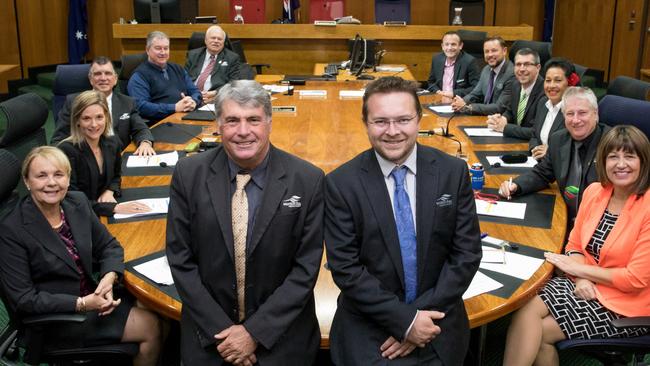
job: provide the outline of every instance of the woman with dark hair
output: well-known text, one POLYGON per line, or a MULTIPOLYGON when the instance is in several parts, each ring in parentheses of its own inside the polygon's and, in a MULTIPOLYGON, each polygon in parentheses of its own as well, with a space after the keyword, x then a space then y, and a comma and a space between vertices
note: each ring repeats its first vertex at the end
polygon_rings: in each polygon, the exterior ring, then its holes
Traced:
POLYGON ((575 86, 579 83, 579 79, 576 73, 573 64, 567 60, 562 58, 552 58, 546 62, 542 73, 544 80, 544 91, 546 98, 542 98, 537 106, 534 127, 534 134, 529 143, 529 149, 535 159, 540 160, 545 156, 548 145, 549 136, 556 131, 564 128, 564 119, 561 109, 563 105, 562 101, 562 97, 567 88, 571 86, 575 86))
POLYGON ((650 142, 643 132, 632 126, 621 125, 615 127, 604 135, 598 147, 596 160, 599 182, 593 183, 586 189, 564 254, 546 253, 546 260, 567 275, 550 279, 541 291, 514 315, 507 337, 504 365, 558 365, 559 359, 554 343, 566 339, 582 339, 637 336, 648 332, 647 328, 617 329, 610 323, 614 319, 630 316, 646 316, 650 315, 650 227, 650 195, 647 191, 650 184, 650 142))

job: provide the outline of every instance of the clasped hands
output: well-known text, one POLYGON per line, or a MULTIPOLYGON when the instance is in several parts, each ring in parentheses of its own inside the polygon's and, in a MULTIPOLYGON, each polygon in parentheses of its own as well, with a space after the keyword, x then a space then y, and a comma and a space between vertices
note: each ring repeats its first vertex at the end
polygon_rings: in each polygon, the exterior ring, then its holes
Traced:
POLYGON ((423 348, 437 336, 441 331, 440 327, 434 323, 438 320, 444 318, 445 314, 441 312, 435 311, 420 310, 417 314, 412 326, 405 340, 402 342, 397 341, 394 337, 390 337, 381 345, 380 349, 383 358, 394 359, 398 357, 404 357, 410 354, 416 347, 423 348))
POLYGON ((187 96, 183 93, 181 93, 181 98, 175 105, 175 111, 178 112, 189 112, 193 111, 196 107, 196 102, 189 96, 187 96))
POLYGON ((114 272, 108 272, 103 276, 94 292, 82 298, 86 311, 97 311, 101 317, 109 314, 121 303, 121 299, 114 300, 113 295, 113 285, 117 279, 117 274, 114 272))
POLYGON ((257 343, 243 325, 233 325, 217 334, 213 337, 216 339, 216 347, 218 352, 225 361, 235 365, 252 366, 258 361, 254 353, 257 347, 257 343))

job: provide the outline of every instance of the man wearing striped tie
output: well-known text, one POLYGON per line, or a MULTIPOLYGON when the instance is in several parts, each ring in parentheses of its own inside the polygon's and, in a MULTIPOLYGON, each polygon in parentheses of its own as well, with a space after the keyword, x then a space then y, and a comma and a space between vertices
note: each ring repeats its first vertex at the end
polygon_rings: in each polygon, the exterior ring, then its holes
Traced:
POLYGON ((505 110, 503 114, 493 114, 488 116, 487 123, 488 127, 494 131, 503 132, 504 136, 517 138, 525 140, 529 140, 533 137, 534 131, 534 119, 539 101, 544 98, 543 80, 539 75, 541 67, 539 54, 535 51, 529 48, 522 48, 515 55, 515 75, 517 82, 512 83, 510 97, 505 106, 505 110))

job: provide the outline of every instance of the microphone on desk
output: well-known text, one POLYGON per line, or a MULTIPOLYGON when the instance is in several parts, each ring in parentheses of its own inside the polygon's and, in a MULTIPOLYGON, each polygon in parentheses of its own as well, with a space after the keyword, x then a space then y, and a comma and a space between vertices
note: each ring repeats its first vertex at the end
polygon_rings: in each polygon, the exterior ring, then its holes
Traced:
POLYGON ((199 141, 199 150, 203 151, 217 147, 219 144, 216 142, 211 142, 205 141, 199 137, 192 134, 177 126, 171 122, 166 122, 165 125, 169 127, 173 127, 180 131, 187 136, 191 137, 191 138, 199 141))
POLYGON ((443 136, 449 138, 454 136, 454 135, 449 133, 449 128, 451 120, 456 116, 457 116, 457 112, 453 112, 451 116, 447 120, 445 129, 443 131, 443 136))
MULTIPOLYGON (((442 130, 444 131, 440 134, 440 136, 451 140, 456 142, 458 145, 457 155, 461 154, 463 153, 462 149, 462 145, 461 142, 457 139, 453 137, 453 135, 443 133, 446 131, 442 130)), ((418 133, 419 136, 436 136, 436 134, 434 130, 419 130, 418 133)))

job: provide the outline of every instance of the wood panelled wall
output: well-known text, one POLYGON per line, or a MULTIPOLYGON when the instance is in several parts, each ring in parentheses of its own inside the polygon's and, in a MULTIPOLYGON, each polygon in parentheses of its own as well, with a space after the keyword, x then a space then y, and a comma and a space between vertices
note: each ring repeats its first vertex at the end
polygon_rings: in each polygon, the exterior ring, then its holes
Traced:
MULTIPOLYGON (((67 63, 67 38, 68 0, 7 0, 0 0, 0 44, 2 51, 0 62, 16 64, 20 62, 18 43, 19 36, 23 70, 26 76, 28 67, 63 63, 67 63), (14 1, 18 7, 14 12, 14 1)), ((111 24, 122 18, 129 21, 133 16, 132 0, 93 0, 88 2, 89 27, 88 32, 90 47, 89 58, 99 55, 106 55, 114 59, 119 59, 121 50, 118 41, 112 38, 111 24)), ((513 25, 525 23, 535 27, 535 39, 541 38, 541 29, 543 21, 543 0, 528 0, 524 2, 517 0, 486 0, 485 25, 513 25)), ((449 0, 411 0, 411 16, 412 24, 424 24, 439 25, 448 24, 448 14, 449 0)), ((356 17, 363 23, 374 23, 374 0, 347 0, 345 13, 356 17)), ((199 15, 216 15, 221 22, 230 22, 229 0, 198 0, 199 15)), ((281 17, 282 0, 265 0, 267 22, 281 17)), ((302 0, 301 5, 301 22, 308 22, 310 0, 302 0)))

